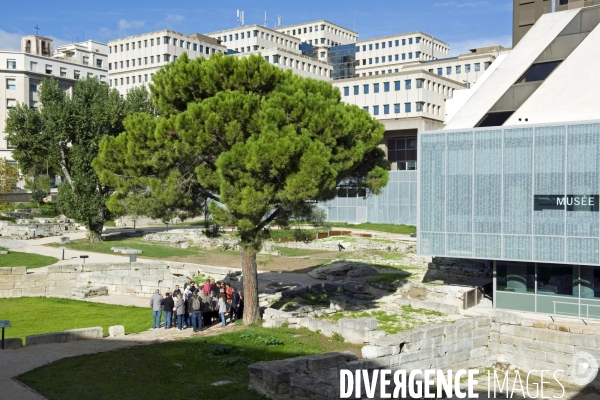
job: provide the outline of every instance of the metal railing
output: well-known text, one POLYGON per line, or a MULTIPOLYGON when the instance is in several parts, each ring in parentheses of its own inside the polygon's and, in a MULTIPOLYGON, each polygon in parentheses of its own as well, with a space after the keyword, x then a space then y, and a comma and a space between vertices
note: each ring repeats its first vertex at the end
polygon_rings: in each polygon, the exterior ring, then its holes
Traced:
MULTIPOLYGON (((553 313, 553 319, 555 320, 557 315, 573 316, 577 316, 579 318, 583 319, 586 324, 588 324, 590 319, 589 310, 590 307, 596 307, 600 308, 600 305, 584 304, 579 303, 567 302, 553 301, 554 312, 553 313), (557 312, 557 304, 565 304, 573 306, 576 306, 578 310, 576 314, 572 313, 564 313, 557 312), (581 311, 581 306, 585 307, 585 319, 581 311)), ((596 319, 600 319, 600 316, 593 316, 590 318, 596 319)))

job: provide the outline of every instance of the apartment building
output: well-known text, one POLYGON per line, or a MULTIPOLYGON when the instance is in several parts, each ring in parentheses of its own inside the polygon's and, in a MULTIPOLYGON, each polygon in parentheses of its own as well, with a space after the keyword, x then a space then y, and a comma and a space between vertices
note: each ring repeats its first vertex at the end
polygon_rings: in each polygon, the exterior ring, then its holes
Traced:
POLYGON ((90 41, 62 46, 57 48, 57 53, 53 54, 53 43, 52 39, 34 35, 22 37, 21 51, 0 51, 0 157, 5 158, 12 164, 16 164, 12 158, 11 146, 7 141, 4 131, 6 118, 9 110, 19 103, 24 103, 32 107, 38 107, 38 89, 43 79, 53 77, 64 91, 70 92, 77 79, 85 77, 96 77, 102 81, 107 82, 108 73, 105 60, 107 52, 106 45, 90 41))
POLYGON ((540 17, 544 14, 596 5, 600 5, 600 0, 513 0, 513 47, 519 42, 540 17))
POLYGON ((252 25, 248 26, 243 26, 231 29, 214 32, 205 35, 217 40, 228 49, 240 53, 246 53, 278 47, 299 54, 301 53, 300 46, 302 42, 300 39, 275 30, 270 29, 259 25, 252 25))
POLYGON ((147 85, 157 71, 165 65, 175 60, 185 52, 191 58, 203 57, 207 58, 216 53, 226 53, 228 49, 217 40, 211 37, 199 34, 192 34, 188 35, 170 30, 162 30, 113 40, 108 42, 109 52, 108 63, 109 85, 118 90, 121 95, 126 95, 128 89, 141 85, 147 85))
MULTIPOLYGON (((295 74, 308 78, 329 81, 331 80, 332 66, 327 63, 292 51, 285 48, 280 48, 276 47, 254 52, 264 57, 266 61, 284 70, 290 70, 295 74)), ((250 55, 247 53, 234 54, 238 57, 244 57, 250 55)))
POLYGON ((358 33, 351 30, 325 20, 319 20, 310 22, 276 28, 275 30, 295 37, 299 39, 303 42, 313 46, 315 50, 314 56, 322 61, 328 61, 328 48, 347 44, 356 43, 358 39, 358 33))
POLYGON ((356 71, 360 76, 379 74, 380 71, 392 71, 397 72, 402 69, 401 64, 417 61, 424 61, 442 59, 448 57, 450 46, 446 43, 429 35, 419 32, 413 32, 404 34, 389 36, 361 41, 356 43, 356 58, 357 62, 356 71))

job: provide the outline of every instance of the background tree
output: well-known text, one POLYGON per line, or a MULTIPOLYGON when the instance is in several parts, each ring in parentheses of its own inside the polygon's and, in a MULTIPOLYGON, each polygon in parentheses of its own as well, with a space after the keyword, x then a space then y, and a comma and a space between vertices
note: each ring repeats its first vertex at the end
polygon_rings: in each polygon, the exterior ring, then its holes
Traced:
MULTIPOLYGON (((19 173, 18 169, 9 165, 8 161, 4 158, 0 158, 0 193, 4 193, 11 192, 16 186, 19 180, 19 173)), ((4 198, 0 195, 0 210, 5 209, 8 203, 4 198)))
POLYGON ((110 210, 118 210, 131 195, 145 198, 149 209, 157 211, 167 204, 194 214, 201 211, 197 206, 208 198, 210 213, 219 224, 236 226, 240 237, 245 301, 244 322, 251 323, 259 319, 256 255, 268 233, 267 226, 274 221, 285 227, 293 216, 311 214, 310 202, 327 200, 335 197, 337 185, 343 181, 378 193, 387 183, 387 162, 378 144, 383 138, 384 127, 360 108, 342 103, 339 91, 328 83, 300 77, 274 67, 258 55, 240 59, 217 55, 207 59, 190 60, 184 55, 154 75, 151 93, 162 118, 137 113, 124 121, 125 132, 117 137, 105 137, 100 144, 100 153, 94 164, 102 182, 115 188, 115 196, 108 202, 110 210))
POLYGON ((59 186, 57 199, 60 210, 68 217, 72 218, 86 226, 90 241, 99 241, 104 223, 111 215, 105 205, 110 193, 110 188, 100 182, 95 171, 91 166, 92 160, 96 157, 100 140, 106 136, 115 136, 123 131, 123 120, 128 113, 137 112, 152 112, 152 108, 148 106, 149 96, 147 91, 136 90, 129 101, 122 99, 117 91, 113 90, 96 78, 79 79, 74 86, 72 96, 66 94, 53 79, 43 81, 39 92, 40 104, 39 109, 31 108, 24 104, 19 105, 10 111, 6 123, 7 138, 15 148, 13 154, 24 173, 48 169, 63 176, 64 180, 59 186))
POLYGON ((24 188, 31 191, 31 197, 36 203, 41 204, 46 197, 50 194, 51 186, 51 178, 47 175, 31 175, 26 178, 24 188))

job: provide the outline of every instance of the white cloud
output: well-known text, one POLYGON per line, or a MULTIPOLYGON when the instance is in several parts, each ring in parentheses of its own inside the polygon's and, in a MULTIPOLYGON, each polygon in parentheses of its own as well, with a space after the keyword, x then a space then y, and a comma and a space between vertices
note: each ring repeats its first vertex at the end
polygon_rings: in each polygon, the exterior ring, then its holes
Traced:
POLYGON ((168 15, 165 19, 165 20, 158 23, 160 25, 166 26, 167 27, 171 27, 175 24, 182 21, 184 18, 183 16, 175 14, 176 15, 168 15))
POLYGON ((118 23, 119 29, 122 30, 126 30, 132 28, 139 28, 144 26, 146 22, 142 21, 128 21, 125 19, 121 19, 118 23))
POLYGON ((21 46, 21 37, 24 35, 20 33, 10 33, 0 29, 0 50, 19 51, 21 46))
POLYGON ((450 2, 436 3, 433 5, 436 7, 446 7, 467 8, 471 8, 478 7, 486 5, 488 5, 491 3, 488 1, 478 1, 466 2, 448 1, 450 2))
POLYGON ((461 54, 469 53, 470 49, 489 46, 498 45, 508 48, 512 47, 512 36, 508 35, 504 36, 486 38, 465 40, 463 41, 450 42, 450 56, 457 56, 461 54))

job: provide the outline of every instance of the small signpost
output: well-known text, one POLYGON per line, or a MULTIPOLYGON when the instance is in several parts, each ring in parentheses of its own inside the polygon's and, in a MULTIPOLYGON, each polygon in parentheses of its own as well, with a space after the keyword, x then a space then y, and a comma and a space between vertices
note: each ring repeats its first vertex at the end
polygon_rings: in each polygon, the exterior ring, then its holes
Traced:
POLYGON ((65 253, 66 247, 62 246, 58 248, 62 250, 62 260, 65 260, 65 253))
POLYGON ((135 254, 131 254, 130 253, 129 258, 130 263, 136 262, 137 260, 137 255, 135 254))
POLYGON ((87 255, 80 255, 80 258, 83 259, 83 264, 85 264, 85 259, 89 258, 89 256, 87 255))
POLYGON ((0 320, 0 327, 2 328, 1 341, 1 349, 4 350, 5 348, 5 328, 7 328, 12 327, 12 326, 9 320, 0 320))

